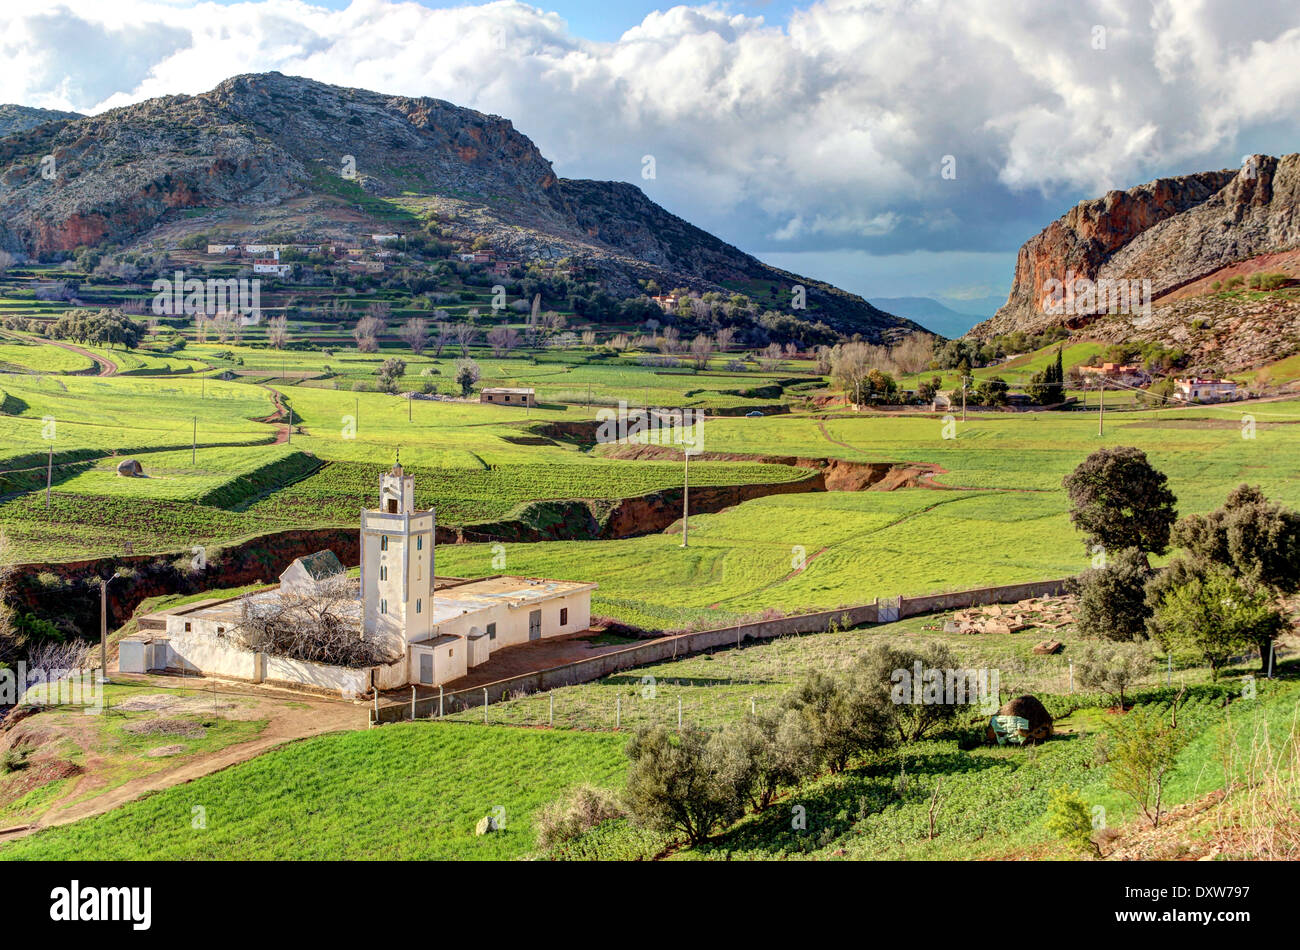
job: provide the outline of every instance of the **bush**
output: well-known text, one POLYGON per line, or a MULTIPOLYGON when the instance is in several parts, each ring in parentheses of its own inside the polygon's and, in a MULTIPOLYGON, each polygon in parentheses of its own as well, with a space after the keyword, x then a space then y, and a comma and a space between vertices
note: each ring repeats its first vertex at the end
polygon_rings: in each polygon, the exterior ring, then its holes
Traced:
POLYGON ((624 813, 611 791, 584 783, 571 789, 559 800, 543 806, 534 818, 537 829, 538 843, 542 848, 548 849, 578 837, 605 821, 624 817, 624 813))
POLYGON ((1087 802, 1074 790, 1062 787, 1050 790, 1046 824, 1047 829, 1063 841, 1072 852, 1087 853, 1100 856, 1098 847, 1092 839, 1092 827, 1087 802))
POLYGON ((1105 748, 1110 774, 1110 786, 1132 799, 1154 828, 1159 826, 1164 787, 1167 776, 1174 766, 1177 756, 1188 740, 1188 736, 1178 729, 1173 718, 1166 722, 1161 709, 1151 706, 1138 706, 1128 713, 1117 717, 1110 724, 1105 748))

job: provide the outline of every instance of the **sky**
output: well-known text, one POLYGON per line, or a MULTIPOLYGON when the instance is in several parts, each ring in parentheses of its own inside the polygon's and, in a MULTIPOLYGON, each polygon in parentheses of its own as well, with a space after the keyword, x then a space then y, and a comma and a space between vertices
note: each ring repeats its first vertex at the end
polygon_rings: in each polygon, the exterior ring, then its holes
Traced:
POLYGON ((1300 4, 1292 0, 755 0, 672 6, 634 0, 462 3, 373 0, 33 0, 0 6, 0 101, 93 113, 159 95, 203 92, 231 75, 269 70, 409 96, 430 96, 506 117, 534 140, 562 177, 631 181, 666 208, 768 262, 873 297, 933 296, 952 306, 1007 294, 1019 245, 1079 201, 1164 176, 1239 165, 1248 153, 1286 154, 1300 149, 1300 4))

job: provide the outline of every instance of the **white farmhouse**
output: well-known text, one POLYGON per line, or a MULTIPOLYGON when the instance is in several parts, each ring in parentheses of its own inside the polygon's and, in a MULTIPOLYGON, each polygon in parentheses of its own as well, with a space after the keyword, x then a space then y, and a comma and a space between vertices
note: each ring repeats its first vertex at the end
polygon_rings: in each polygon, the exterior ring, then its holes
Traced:
MULTIPOLYGON (((142 619, 141 632, 121 641, 119 668, 123 673, 159 670, 195 671, 232 678, 283 683, 360 694, 375 688, 390 689, 416 683, 435 687, 464 677, 469 669, 488 661, 495 650, 583 631, 590 627, 590 597, 597 584, 502 575, 475 581, 435 581, 435 511, 416 509, 413 478, 398 464, 380 477, 378 509, 362 509, 360 533, 361 578, 355 593, 355 608, 347 611, 360 637, 382 643, 397 660, 389 666, 352 669, 250 652, 238 646, 237 630, 244 606, 243 597, 196 603, 142 619)), ((343 566, 331 551, 296 559, 280 577, 280 587, 250 595, 248 603, 252 610, 344 572, 343 566)))

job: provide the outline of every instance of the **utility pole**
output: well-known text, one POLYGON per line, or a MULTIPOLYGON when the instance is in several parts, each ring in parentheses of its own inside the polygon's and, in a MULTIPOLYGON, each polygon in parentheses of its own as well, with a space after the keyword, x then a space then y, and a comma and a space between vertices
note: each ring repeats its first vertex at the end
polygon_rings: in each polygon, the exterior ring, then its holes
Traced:
POLYGON ((101 580, 101 675, 103 680, 107 682, 106 640, 107 636, 107 600, 106 595, 108 586, 113 577, 101 580))
POLYGON ((1105 382, 1104 377, 1101 381, 1099 397, 1099 436, 1104 436, 1104 404, 1105 382))
POLYGON ((966 422, 966 401, 967 381, 969 377, 963 375, 962 380, 962 421, 966 422))
POLYGON ((413 422, 413 399, 414 393, 412 392, 408 394, 408 423, 413 422))
POLYGON ((683 540, 681 544, 683 548, 688 547, 689 491, 689 451, 684 449, 684 486, 683 509, 683 526, 682 530, 683 540))
POLYGON ((197 416, 193 417, 192 436, 192 466, 196 466, 197 427, 197 416))
POLYGON ((52 468, 53 443, 50 443, 47 467, 47 484, 45 501, 47 510, 50 506, 51 502, 52 468))

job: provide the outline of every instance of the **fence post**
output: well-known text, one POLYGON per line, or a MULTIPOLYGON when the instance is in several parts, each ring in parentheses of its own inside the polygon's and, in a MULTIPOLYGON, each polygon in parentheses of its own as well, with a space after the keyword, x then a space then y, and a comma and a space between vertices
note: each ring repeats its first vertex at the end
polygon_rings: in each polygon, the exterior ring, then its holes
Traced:
POLYGON ((1068 661, 1069 665, 1069 689, 1070 693, 1074 693, 1074 683, 1073 664, 1072 659, 1068 661))
POLYGON ((616 721, 615 726, 616 730, 620 728, 621 724, 621 695, 616 698, 616 721))
POLYGON ((680 733, 682 726, 682 699, 679 695, 678 702, 678 730, 680 733))
POLYGON ((442 685, 440 683, 439 688, 439 694, 438 717, 442 719, 443 713, 443 698, 444 694, 442 685))
POLYGON ((487 688, 483 688, 484 702, 484 724, 488 724, 488 692, 487 688))
POLYGON ((549 695, 549 726, 553 729, 554 719, 554 696, 552 691, 549 695))
POLYGON ((751 716, 756 716, 756 698, 751 695, 751 716))
POLYGON ((379 718, 379 691, 377 685, 374 688, 374 717, 377 722, 379 718))
POLYGON ((411 692, 411 720, 416 721, 416 686, 412 683, 411 692))

